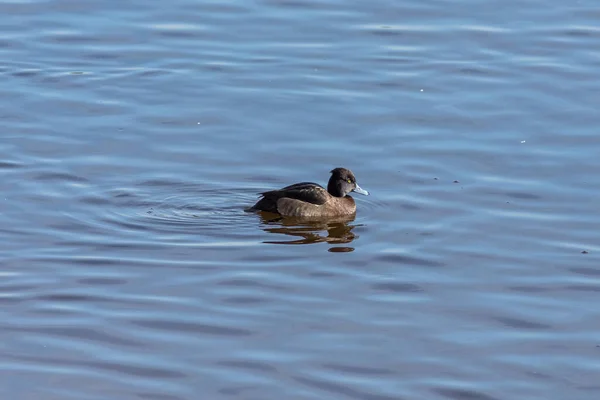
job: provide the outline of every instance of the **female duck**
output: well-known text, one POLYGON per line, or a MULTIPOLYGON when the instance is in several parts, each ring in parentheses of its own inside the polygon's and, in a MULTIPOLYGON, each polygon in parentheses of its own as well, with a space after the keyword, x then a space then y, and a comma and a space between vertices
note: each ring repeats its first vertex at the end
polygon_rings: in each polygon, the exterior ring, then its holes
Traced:
POLYGON ((308 182, 297 183, 280 189, 261 193, 262 197, 250 210, 255 211, 265 211, 279 214, 283 216, 306 217, 335 217, 353 215, 356 211, 355 201, 347 193, 354 192, 367 195, 370 194, 358 186, 355 176, 350 170, 343 168, 336 168, 330 171, 331 175, 326 190, 316 183, 308 182))

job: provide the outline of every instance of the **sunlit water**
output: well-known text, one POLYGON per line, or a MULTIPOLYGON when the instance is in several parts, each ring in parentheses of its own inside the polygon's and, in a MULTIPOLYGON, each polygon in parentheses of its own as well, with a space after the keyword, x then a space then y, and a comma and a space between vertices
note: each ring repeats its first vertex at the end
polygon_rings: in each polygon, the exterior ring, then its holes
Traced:
POLYGON ((600 197, 600 78, 600 14, 597 1, 371 1, 192 1, 29 1, 0 1, 0 314, 0 398, 5 399, 300 399, 498 399, 600 399, 600 254, 598 201, 600 197), (346 220, 311 222, 272 219, 243 211, 257 200, 257 193, 305 180, 325 184, 333 167, 350 167, 370 196, 357 196, 358 214, 346 220))

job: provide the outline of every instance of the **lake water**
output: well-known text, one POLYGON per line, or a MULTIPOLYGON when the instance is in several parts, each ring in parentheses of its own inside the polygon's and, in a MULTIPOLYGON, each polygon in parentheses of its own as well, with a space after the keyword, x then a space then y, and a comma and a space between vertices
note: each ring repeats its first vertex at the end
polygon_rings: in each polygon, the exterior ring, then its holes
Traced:
POLYGON ((369 1, 144 1, 0 0, 0 398, 21 400, 332 399, 386 400, 397 399, 600 399, 600 133, 600 9, 597 1, 369 1), (331 168, 350 167, 370 196, 355 195, 358 209, 355 219, 304 224, 293 221, 270 221, 243 210, 257 201, 257 193, 302 181, 327 182, 331 168))

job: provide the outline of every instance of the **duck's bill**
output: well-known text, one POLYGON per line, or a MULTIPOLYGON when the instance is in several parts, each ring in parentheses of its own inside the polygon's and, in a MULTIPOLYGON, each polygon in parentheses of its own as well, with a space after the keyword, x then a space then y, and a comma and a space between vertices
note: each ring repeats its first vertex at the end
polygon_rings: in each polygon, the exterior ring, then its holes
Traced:
POLYGON ((369 192, 361 188, 360 186, 356 185, 356 186, 353 191, 360 194, 365 195, 369 195, 369 192))

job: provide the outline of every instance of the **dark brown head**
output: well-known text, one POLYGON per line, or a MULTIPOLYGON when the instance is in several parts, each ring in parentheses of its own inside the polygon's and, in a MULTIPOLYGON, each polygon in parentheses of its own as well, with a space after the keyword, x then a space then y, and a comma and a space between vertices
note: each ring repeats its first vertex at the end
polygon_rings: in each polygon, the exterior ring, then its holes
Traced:
POLYGON ((354 174, 349 170, 345 168, 336 168, 330 171, 332 175, 329 180, 327 190, 332 196, 339 197, 345 197, 349 193, 353 191, 367 196, 369 193, 358 186, 354 174))

